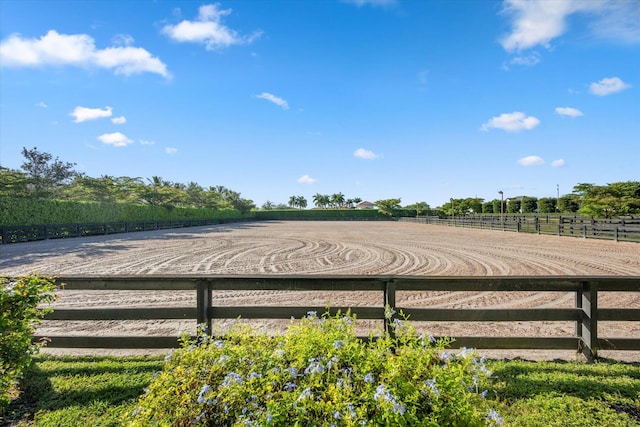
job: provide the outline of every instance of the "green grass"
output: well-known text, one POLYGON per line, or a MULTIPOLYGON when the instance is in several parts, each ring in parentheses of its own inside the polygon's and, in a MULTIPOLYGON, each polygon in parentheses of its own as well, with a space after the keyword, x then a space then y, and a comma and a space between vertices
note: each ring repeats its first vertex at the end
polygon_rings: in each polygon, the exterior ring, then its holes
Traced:
MULTIPOLYGON (((507 426, 640 426, 640 363, 628 364, 605 360, 593 364, 552 362, 517 361, 487 361, 487 366, 493 373, 493 377, 482 381, 480 386, 489 390, 488 397, 504 418, 507 426)), ((119 426, 123 424, 122 414, 133 411, 138 398, 153 379, 155 373, 161 369, 163 359, 146 357, 54 357, 38 356, 35 363, 27 372, 21 387, 21 395, 12 404, 0 423, 19 427, 46 426, 119 426)))

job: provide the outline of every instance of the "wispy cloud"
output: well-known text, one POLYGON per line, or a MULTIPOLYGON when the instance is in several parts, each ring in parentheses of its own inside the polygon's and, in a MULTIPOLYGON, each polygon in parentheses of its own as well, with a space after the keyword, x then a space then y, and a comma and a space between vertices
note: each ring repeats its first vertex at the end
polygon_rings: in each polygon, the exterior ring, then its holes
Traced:
POLYGON ((522 112, 515 112, 511 113, 504 113, 499 116, 496 116, 492 118, 487 122, 482 125, 481 130, 486 131, 490 130, 492 128, 500 129, 509 132, 518 132, 524 130, 530 130, 539 125, 540 120, 532 116, 526 116, 526 114, 522 112))
POLYGON ((531 67, 537 65, 541 60, 540 54, 537 52, 533 52, 527 55, 519 55, 514 57, 509 60, 508 64, 503 65, 503 69, 508 71, 510 69, 510 65, 513 65, 523 67, 531 67))
POLYGON ((306 174, 302 176, 297 180, 298 183, 309 184, 313 184, 317 182, 317 179, 315 179, 306 174))
POLYGON ((364 148, 358 148, 358 149, 354 151, 353 155, 358 158, 369 160, 372 160, 381 157, 380 155, 373 152, 364 148))
POLYGON ((77 123, 94 120, 101 118, 111 117, 112 113, 112 108, 108 106, 103 109, 97 108, 90 108, 78 106, 69 115, 75 118, 74 122, 77 123))
POLYGON ((139 142, 142 145, 155 145, 155 141, 146 140, 142 139, 140 139, 139 142))
POLYGON ((234 30, 228 27, 222 23, 222 18, 231 14, 232 9, 220 9, 219 4, 201 5, 197 18, 194 21, 184 20, 176 25, 166 25, 162 30, 162 32, 177 42, 188 42, 204 44, 207 50, 216 50, 234 45, 249 44, 261 36, 262 32, 257 31, 248 36, 241 36, 234 30))
POLYGON ((259 95, 256 95, 256 98, 263 99, 273 103, 278 106, 286 110, 290 109, 289 108, 287 101, 279 97, 269 93, 265 92, 264 92, 259 95))
POLYGON ((165 149, 165 153, 171 155, 176 154, 178 151, 178 149, 173 147, 166 147, 165 149))
POLYGON ((75 34, 71 35, 61 34, 51 29, 47 34, 37 39, 27 39, 15 34, 0 43, 0 65, 8 67, 29 67, 34 68, 48 66, 74 66, 82 68, 90 68, 95 67, 111 70, 115 74, 130 75, 148 72, 158 74, 166 78, 171 77, 165 64, 159 59, 151 55, 146 49, 129 46, 114 46, 103 49, 97 49, 93 38, 86 34, 75 34))
POLYGON ((113 124, 125 124, 127 120, 126 121, 126 117, 122 116, 120 116, 118 117, 112 118, 111 120, 113 124))
POLYGON ((574 108, 568 107, 559 107, 555 108, 555 113, 563 116, 576 117, 583 116, 583 113, 579 110, 574 108))
POLYGON ((507 52, 518 52, 538 46, 549 48, 552 40, 567 32, 567 20, 572 14, 581 13, 589 20, 587 27, 593 35, 610 39, 617 42, 630 43, 640 43, 640 7, 637 1, 599 0, 591 0, 587 1, 575 0, 504 0, 502 13, 510 19, 512 30, 499 41, 507 52))
POLYGON ((341 0, 345 3, 353 4, 359 7, 370 5, 368 6, 382 6, 386 7, 396 5, 398 2, 398 0, 341 0))
POLYGON ((48 106, 45 102, 41 101, 36 104, 36 106, 37 106, 41 108, 48 108, 48 106))
POLYGON ((630 88, 632 86, 624 82, 618 77, 614 77, 610 78, 604 78, 597 82, 590 83, 590 92, 595 95, 600 96, 604 96, 619 92, 630 88))
POLYGON ((97 139, 103 143, 108 145, 112 145, 115 147, 124 147, 134 142, 123 134, 119 132, 114 133, 104 134, 99 136, 97 139))
POLYGON ((533 155, 529 156, 527 156, 518 160, 518 163, 523 166, 536 166, 543 165, 545 162, 541 157, 533 155))
POLYGON ((564 159, 556 159, 558 160, 554 160, 551 164, 551 166, 555 168, 562 167, 566 165, 566 163, 564 159))

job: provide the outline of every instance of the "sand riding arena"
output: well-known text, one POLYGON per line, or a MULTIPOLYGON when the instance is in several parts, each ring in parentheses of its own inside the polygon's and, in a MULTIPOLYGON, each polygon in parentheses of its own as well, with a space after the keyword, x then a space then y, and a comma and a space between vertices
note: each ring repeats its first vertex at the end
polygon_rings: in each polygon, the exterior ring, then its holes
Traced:
MULTIPOLYGON (((640 244, 543 235, 535 235, 398 222, 325 222, 302 221, 243 223, 192 228, 12 244, 0 247, 0 275, 15 276, 35 271, 41 274, 58 276, 115 275, 185 275, 200 274, 243 275, 270 274, 460 276, 523 276, 590 275, 640 276, 640 244)), ((571 307, 575 300, 572 293, 500 292, 432 292, 408 292, 398 295, 398 304, 408 307, 473 308, 538 308, 571 307)), ((186 291, 80 291, 62 290, 54 308, 168 306, 195 306, 195 293, 186 291)), ((214 294, 214 305, 284 305, 361 306, 372 305, 372 295, 356 292, 340 292, 338 296, 319 292, 223 291, 214 294)), ((141 335, 168 334, 194 329, 194 321, 156 320, 138 321, 45 322, 37 333, 43 334, 141 335)), ((570 322, 465 323, 461 324, 431 322, 427 325, 419 325, 435 335, 488 335, 498 330, 501 335, 526 336, 570 335, 575 325, 570 322)), ((599 300, 600 307, 640 308, 640 291, 631 293, 604 293, 599 300)), ((640 337, 640 322, 601 322, 601 336, 640 337)), ((271 321, 260 324, 266 328, 281 329, 286 323, 271 321)), ((627 355, 640 361, 639 353, 627 355)))

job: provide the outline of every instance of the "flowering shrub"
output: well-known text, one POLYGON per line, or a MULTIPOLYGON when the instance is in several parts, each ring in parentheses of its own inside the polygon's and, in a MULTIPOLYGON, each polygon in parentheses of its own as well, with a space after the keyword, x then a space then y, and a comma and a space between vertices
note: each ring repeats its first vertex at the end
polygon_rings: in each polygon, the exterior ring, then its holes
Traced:
POLYGON ((13 281, 0 277, 0 414, 5 410, 10 401, 9 392, 23 371, 31 362, 33 354, 37 352, 39 345, 33 344, 31 337, 34 329, 41 319, 50 309, 37 308, 40 304, 53 302, 55 298, 54 292, 55 286, 52 279, 29 274, 13 281))
POLYGON ((443 350, 450 341, 420 335, 405 321, 395 320, 393 333, 366 342, 356 338, 353 316, 319 317, 311 311, 304 319, 292 322, 284 334, 274 337, 256 332, 246 325, 236 325, 219 340, 200 333, 195 343, 183 334, 181 348, 168 355, 164 367, 141 398, 138 407, 128 418, 129 426, 159 425, 164 426, 405 426, 471 426, 500 425, 503 421, 484 398, 486 392, 478 390, 478 375, 489 375, 483 360, 475 358, 473 352, 465 349, 456 354, 443 350))

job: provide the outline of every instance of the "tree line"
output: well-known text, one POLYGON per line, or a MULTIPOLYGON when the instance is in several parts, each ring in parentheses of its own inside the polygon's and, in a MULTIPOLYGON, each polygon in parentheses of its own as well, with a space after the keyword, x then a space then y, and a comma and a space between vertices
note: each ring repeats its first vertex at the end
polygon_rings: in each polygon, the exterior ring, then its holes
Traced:
POLYGON ((50 153, 42 152, 35 147, 31 149, 23 148, 22 153, 24 160, 19 170, 0 166, 0 196, 25 197, 44 199, 144 204, 169 208, 180 207, 206 208, 219 210, 236 209, 241 212, 247 212, 255 208, 253 201, 241 197, 240 193, 222 186, 212 186, 205 188, 193 181, 186 184, 166 180, 159 176, 149 178, 103 175, 99 177, 92 177, 74 170, 76 163, 64 162, 50 153))
POLYGON ((510 214, 531 213, 550 214, 554 213, 567 214, 578 214, 591 217, 606 218, 617 216, 626 216, 640 214, 640 181, 627 181, 601 185, 581 183, 574 186, 572 193, 558 197, 546 197, 540 198, 524 196, 504 199, 495 199, 487 201, 481 198, 451 198, 449 203, 443 204, 439 209, 442 214, 449 215, 500 214, 510 214))
MULTIPOLYGON (((63 200, 143 204, 168 208, 181 207, 204 208, 218 210, 231 209, 246 212, 257 209, 253 201, 242 197, 240 193, 219 185, 205 188, 193 181, 186 184, 166 180, 159 176, 149 178, 103 175, 99 177, 92 177, 74 170, 76 163, 64 162, 49 153, 34 149, 22 148, 23 161, 20 170, 0 166, 0 196, 63 200)), ((525 196, 485 201, 481 198, 451 198, 449 203, 433 209, 424 201, 402 207, 400 198, 378 200, 374 202, 378 210, 392 216, 400 210, 415 212, 416 216, 433 215, 518 214, 522 213, 559 214, 577 214, 603 218, 640 214, 640 181, 627 181, 602 185, 579 183, 573 189, 572 193, 559 197, 548 197, 538 198, 525 196)), ((360 197, 348 198, 342 192, 331 194, 315 193, 313 203, 316 209, 351 209, 363 201, 360 197)), ((286 204, 267 201, 262 206, 262 210, 306 209, 309 203, 304 196, 292 195, 286 204)))

